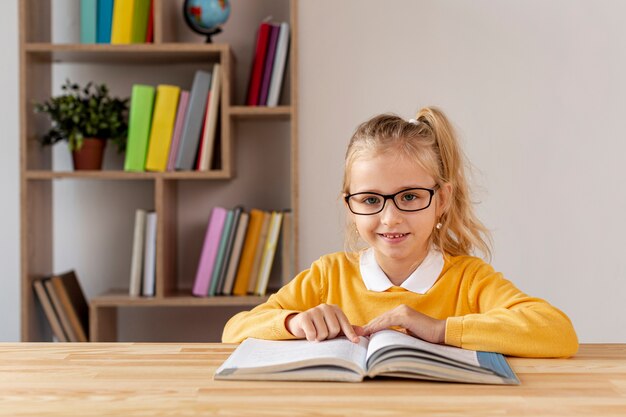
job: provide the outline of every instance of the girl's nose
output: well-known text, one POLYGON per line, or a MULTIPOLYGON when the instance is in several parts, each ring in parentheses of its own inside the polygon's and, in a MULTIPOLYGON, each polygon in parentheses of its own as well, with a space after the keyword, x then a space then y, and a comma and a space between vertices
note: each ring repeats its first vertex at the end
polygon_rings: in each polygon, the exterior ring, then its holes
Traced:
POLYGON ((387 200, 383 209, 380 213, 381 219, 381 223, 387 225, 391 225, 400 224, 403 220, 401 211, 396 207, 393 201, 387 200))

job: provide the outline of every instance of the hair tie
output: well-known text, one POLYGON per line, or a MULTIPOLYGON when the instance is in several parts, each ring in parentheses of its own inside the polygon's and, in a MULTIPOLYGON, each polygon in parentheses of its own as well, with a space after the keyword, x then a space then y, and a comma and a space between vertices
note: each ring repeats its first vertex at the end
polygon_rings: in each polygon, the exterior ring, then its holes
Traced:
POLYGON ((419 123, 419 121, 415 119, 411 119, 407 122, 414 125, 418 125, 419 123))

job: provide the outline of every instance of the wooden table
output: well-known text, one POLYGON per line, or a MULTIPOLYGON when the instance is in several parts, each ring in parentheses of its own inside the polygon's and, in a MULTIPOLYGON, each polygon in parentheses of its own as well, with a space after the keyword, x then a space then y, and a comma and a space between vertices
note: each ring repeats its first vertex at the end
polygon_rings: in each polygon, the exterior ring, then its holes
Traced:
POLYGON ((137 343, 50 344, 0 344, 0 415, 69 416, 221 415, 226 416, 248 415, 253 416, 399 416, 403 415, 472 416, 626 416, 626 345, 583 345, 573 359, 525 359, 511 358, 510 362, 522 382, 522 386, 488 386, 425 382, 394 379, 370 380, 360 383, 262 382, 214 381, 212 377, 215 370, 233 349, 234 345, 210 344, 153 344, 137 343))

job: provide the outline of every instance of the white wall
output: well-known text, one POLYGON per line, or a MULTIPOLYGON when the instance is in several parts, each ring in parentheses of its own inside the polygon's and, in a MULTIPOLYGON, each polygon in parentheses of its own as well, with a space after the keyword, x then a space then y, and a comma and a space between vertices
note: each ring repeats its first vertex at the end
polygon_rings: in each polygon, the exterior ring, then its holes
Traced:
POLYGON ((493 264, 524 291, 547 299, 570 315, 582 342, 626 342, 626 276, 624 264, 626 225, 626 195, 623 184, 626 174, 626 145, 623 120, 626 107, 626 29, 623 24, 626 2, 566 0, 488 1, 399 0, 388 2, 367 0, 301 2, 300 43, 302 259, 306 264, 325 252, 343 247, 337 227, 342 217, 337 198, 341 183, 342 159, 348 139, 357 124, 378 113, 392 111, 409 118, 422 106, 435 105, 443 108, 458 128, 467 154, 477 168, 479 215, 494 232, 495 252, 493 264))
MULTIPOLYGON (((436 105, 445 110, 457 127, 476 172, 478 210, 482 220, 494 231, 495 253, 493 264, 526 292, 546 298, 569 314, 583 342, 626 342, 626 309, 622 300, 626 291, 625 268, 621 263, 624 251, 626 195, 620 180, 626 177, 626 150, 620 114, 626 107, 626 31, 621 23, 626 12, 626 2, 567 0, 508 2, 493 0, 440 1, 317 0, 300 2, 300 124, 301 264, 302 268, 322 254, 342 249, 341 228, 343 213, 338 199, 345 146, 355 126, 374 114, 391 111, 410 118, 420 106, 436 105)), ((5 197, 0 209, 0 260, 3 270, 0 286, 0 340, 19 340, 18 261, 17 98, 17 0, 0 2, 0 45, 5 56, 13 57, 0 66, 0 118, 5 134, 0 140, 0 191, 5 197)))

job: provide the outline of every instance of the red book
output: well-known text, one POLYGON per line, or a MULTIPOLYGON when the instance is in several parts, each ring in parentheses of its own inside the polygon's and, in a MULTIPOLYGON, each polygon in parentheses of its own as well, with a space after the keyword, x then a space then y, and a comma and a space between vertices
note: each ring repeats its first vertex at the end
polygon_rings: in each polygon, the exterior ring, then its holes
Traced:
POLYGON ((263 22, 258 29, 256 46, 251 73, 246 104, 250 106, 255 106, 259 104, 259 98, 263 73, 265 59, 267 52, 271 27, 269 23, 263 22))
POLYGON ((154 0, 151 0, 150 3, 149 12, 146 31, 146 37, 145 42, 148 43, 152 43, 153 41, 153 36, 154 16, 153 12, 154 4, 154 0))

